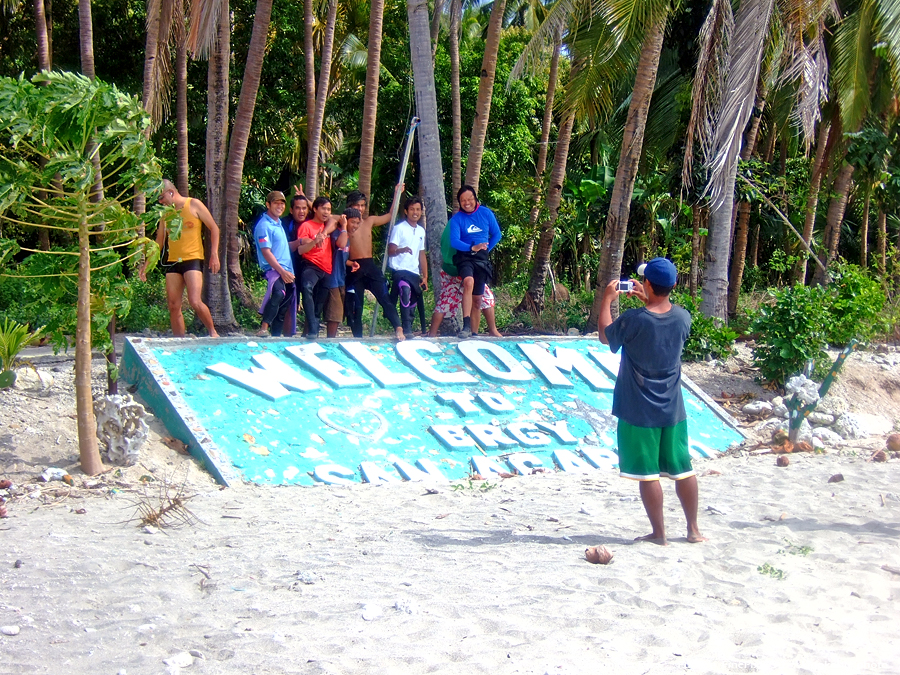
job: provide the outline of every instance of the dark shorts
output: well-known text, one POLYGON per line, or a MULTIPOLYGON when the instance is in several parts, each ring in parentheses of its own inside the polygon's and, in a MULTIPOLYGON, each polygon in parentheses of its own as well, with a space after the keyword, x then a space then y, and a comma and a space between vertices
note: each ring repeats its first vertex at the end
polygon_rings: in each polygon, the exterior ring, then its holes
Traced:
POLYGON ((325 322, 342 322, 344 317, 344 306, 345 288, 344 286, 329 289, 324 317, 325 322))
POLYGON ((194 259, 190 260, 185 260, 168 264, 165 268, 165 273, 183 275, 189 271, 198 271, 202 272, 203 268, 203 261, 200 259, 194 259))
POLYGON ((472 294, 476 296, 483 296, 485 285, 493 282, 493 269, 489 259, 488 251, 483 250, 474 253, 462 251, 457 251, 453 258, 453 262, 458 271, 458 276, 463 279, 472 276, 474 283, 472 294))
POLYGON ((682 421, 672 427, 656 428, 649 428, 633 426, 619 419, 617 432, 620 476, 637 480, 658 480, 661 476, 680 480, 694 475, 688 447, 687 420, 682 421))

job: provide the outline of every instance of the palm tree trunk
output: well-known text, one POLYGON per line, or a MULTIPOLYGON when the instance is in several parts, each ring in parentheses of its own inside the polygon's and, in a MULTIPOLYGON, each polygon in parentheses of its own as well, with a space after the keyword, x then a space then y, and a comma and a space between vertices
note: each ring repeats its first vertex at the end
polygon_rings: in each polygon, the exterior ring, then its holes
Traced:
MULTIPOLYGON (((156 66, 161 19, 161 2, 157 0, 147 0, 146 33, 143 75, 142 101, 144 111, 151 115, 154 104, 153 98, 157 89, 156 80, 158 73, 156 66)), ((146 209, 146 194, 136 188, 133 205, 135 214, 143 214, 146 209)), ((152 122, 144 131, 144 136, 149 140, 154 126, 152 122)), ((142 225, 139 229, 141 237, 144 229, 142 225)))
POLYGON ((561 48, 561 38, 556 34, 554 41, 554 46, 551 61, 542 127, 541 137, 535 171, 536 180, 533 195, 533 204, 529 216, 528 235, 520 264, 526 264, 531 261, 535 239, 533 234, 540 212, 540 206, 543 184, 543 175, 546 169, 547 152, 552 121, 552 116, 558 73, 558 66, 561 48))
POLYGON ((431 286, 436 298, 440 291, 440 272, 442 263, 441 246, 441 236, 447 221, 447 211, 442 170, 435 83, 429 38, 429 13, 427 0, 408 0, 407 5, 412 63, 417 113, 421 121, 418 130, 418 143, 421 189, 424 194, 425 210, 427 221, 426 235, 431 277, 431 286))
POLYGON ((431 21, 430 34, 432 53, 432 63, 435 60, 439 34, 444 1, 442 0, 434 0, 434 7, 431 21))
POLYGON ((860 266, 864 268, 868 267, 868 235, 871 200, 871 188, 867 185, 864 201, 863 215, 859 233, 860 247, 860 266))
MULTIPOLYGON (((78 4, 79 20, 79 35, 82 72, 86 77, 93 80, 96 76, 94 63, 91 0, 79 0, 78 4)), ((92 158, 92 163, 94 168, 95 180, 92 193, 92 200, 101 201, 103 197, 103 186, 99 155, 96 143, 92 141, 85 150, 92 158)))
POLYGON ((380 58, 382 38, 384 0, 371 0, 368 42, 367 65, 362 125, 358 188, 363 194, 370 196, 376 125, 380 71, 380 58))
POLYGON ((760 232, 760 224, 758 223, 754 226, 750 246, 750 250, 748 256, 748 263, 750 267, 758 267, 758 256, 760 232))
POLYGON ((245 283, 240 265, 240 241, 238 235, 238 213, 244 162, 250 130, 255 108, 264 58, 273 0, 257 0, 256 8, 238 105, 230 138, 225 183, 225 222, 224 232, 227 243, 227 264, 231 290, 245 307, 256 308, 254 300, 245 283))
MULTIPOLYGON (((217 224, 225 224, 225 183, 229 111, 229 89, 230 37, 231 33, 229 5, 225 1, 220 13, 216 41, 209 55, 207 88, 208 112, 206 139, 206 161, 205 174, 207 189, 207 205, 217 224)), ((221 330, 236 327, 228 281, 228 266, 223 264, 218 274, 210 274, 207 266, 204 270, 204 289, 214 325, 221 330)), ((227 260, 227 236, 221 236, 219 247, 219 260, 227 260)))
POLYGON ((47 18, 45 12, 44 0, 35 0, 34 4, 34 8, 36 31, 38 65, 40 70, 51 70, 51 59, 47 18))
POLYGON ((175 77, 176 91, 176 134, 177 142, 176 185, 181 195, 189 197, 189 154, 187 92, 187 53, 186 42, 187 36, 182 20, 178 25, 179 32, 177 36, 175 77))
POLYGON ((325 108, 328 95, 337 9, 337 0, 329 0, 328 9, 317 92, 307 159, 307 182, 306 193, 310 200, 314 200, 317 195, 318 185, 319 155, 325 108))
MULTIPOLYGON (((810 244, 814 229, 821 183, 828 163, 827 161, 837 133, 839 133, 840 121, 830 124, 823 121, 820 126, 816 154, 814 158, 810 179, 810 184, 806 207, 805 223, 802 235, 805 242, 810 244)), ((808 256, 804 251, 794 270, 794 284, 805 284, 808 256)))
POLYGON ((531 311, 535 314, 540 314, 544 307, 545 287, 551 264, 551 256, 555 234, 555 229, 567 165, 568 152, 574 124, 574 112, 569 112, 559 132, 547 197, 547 204, 549 211, 549 218, 542 226, 528 289, 517 309, 531 311))
POLYGON ((304 44, 306 111, 307 115, 307 148, 312 143, 313 133, 312 122, 315 115, 316 99, 315 49, 313 39, 313 26, 315 19, 313 10, 314 6, 314 0, 304 0, 304 44))
MULTIPOLYGON (((599 317, 600 303, 605 286, 614 279, 618 279, 621 273, 627 228, 634 185, 642 152, 644 134, 650 102, 655 85, 667 17, 663 17, 654 25, 650 27, 643 41, 635 78, 635 82, 624 129, 623 138, 606 226, 593 303, 587 326, 596 326, 599 317)), ((614 313, 618 310, 617 303, 613 307, 614 313)))
POLYGON ((461 8, 461 0, 451 0, 450 10, 449 47, 451 66, 451 90, 452 134, 451 146, 452 160, 452 208, 454 213, 459 209, 455 197, 461 186, 461 106, 460 83, 460 60, 459 47, 461 8))
POLYGON ((840 240, 841 228, 852 181, 854 166, 845 162, 841 167, 833 183, 833 196, 829 205, 826 220, 826 228, 824 238, 825 251, 820 259, 825 269, 817 266, 814 278, 815 283, 823 286, 827 284, 826 270, 829 263, 836 257, 840 240))
MULTIPOLYGON (((736 316, 743 274, 746 262, 746 257, 751 209, 750 203, 746 201, 741 201, 738 207, 737 217, 728 291, 728 314, 730 318, 736 316)), ((766 103, 767 87, 761 77, 757 90, 757 95, 753 115, 744 140, 744 145, 741 152, 741 159, 745 161, 749 159, 755 151, 762 114, 766 103)))
POLYGON ((691 297, 696 297, 700 276, 699 262, 700 258, 701 240, 701 224, 704 215, 705 207, 699 204, 695 204, 692 208, 692 253, 689 280, 689 288, 691 297))
POLYGON ((494 0, 489 21, 480 77, 478 95, 475 110, 465 177, 465 182, 477 190, 479 185, 480 173, 485 141, 490 114, 498 51, 506 0, 494 0))
POLYGON ((877 219, 878 227, 877 234, 878 268, 879 274, 883 275, 886 269, 887 216, 883 209, 879 208, 877 212, 877 219))
POLYGON ((90 306, 91 294, 90 245, 89 230, 86 216, 82 214, 78 229, 79 251, 78 297, 77 304, 75 380, 77 425, 81 468, 88 475, 95 475, 101 472, 104 468, 99 454, 96 421, 93 410, 92 378, 91 329, 91 310, 90 306))

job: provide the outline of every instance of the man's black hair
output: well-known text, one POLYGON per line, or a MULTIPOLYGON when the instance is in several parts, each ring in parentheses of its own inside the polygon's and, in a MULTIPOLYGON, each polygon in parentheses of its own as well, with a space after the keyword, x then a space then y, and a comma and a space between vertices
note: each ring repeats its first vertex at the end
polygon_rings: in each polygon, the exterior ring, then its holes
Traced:
POLYGON ((421 198, 416 196, 409 198, 405 201, 404 207, 404 211, 408 210, 413 204, 419 204, 424 211, 424 204, 421 198))
POLYGON ((362 219, 362 215, 358 209, 350 207, 344 210, 343 214, 347 219, 356 218, 362 219))
POLYGON ((669 287, 661 286, 645 278, 644 279, 645 283, 648 283, 652 289, 655 295, 661 297, 668 297, 675 286, 669 287))
POLYGON ((466 192, 471 192, 477 204, 478 200, 477 193, 473 187, 469 185, 464 185, 460 187, 457 193, 457 201, 458 203, 462 195, 466 192))
POLYGON ((296 202, 301 200, 305 201, 309 204, 308 198, 304 195, 294 195, 291 200, 290 204, 290 208, 293 209, 296 202))
POLYGON ((331 204, 331 200, 324 196, 318 196, 314 201, 312 205, 312 210, 315 211, 320 207, 325 204, 331 204))
POLYGON ((358 190, 354 190, 347 194, 346 199, 346 205, 349 206, 357 203, 361 201, 367 204, 368 200, 365 194, 358 190))

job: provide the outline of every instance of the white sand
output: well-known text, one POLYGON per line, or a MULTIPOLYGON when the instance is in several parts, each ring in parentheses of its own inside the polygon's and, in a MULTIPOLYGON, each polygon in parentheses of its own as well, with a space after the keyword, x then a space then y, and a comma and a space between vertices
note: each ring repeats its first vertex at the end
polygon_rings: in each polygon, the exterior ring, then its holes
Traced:
POLYGON ((693 546, 684 541, 684 521, 670 482, 665 484, 670 547, 631 541, 649 530, 634 483, 609 474, 533 476, 504 480, 491 490, 446 487, 429 496, 422 485, 291 488, 208 488, 189 503, 201 525, 152 534, 124 521, 133 514, 129 494, 62 500, 53 506, 25 498, 9 503, 10 518, 0 521, 0 626, 20 626, 18 636, 0 635, 0 673, 177 673, 163 661, 191 649, 201 655, 183 673, 573 673, 662 674, 681 673, 899 673, 900 577, 880 568, 900 565, 900 461, 877 464, 839 456, 792 456, 789 468, 775 468, 773 457, 729 457, 697 463, 697 469, 722 472, 700 477, 701 528, 711 541, 693 546), (591 565, 582 559, 585 546, 603 543, 616 553, 610 566, 591 565), (784 572, 783 580, 757 571, 765 563, 784 572), (840 471, 847 480, 829 485, 828 477, 840 471), (297 581, 298 570, 315 584, 297 581))

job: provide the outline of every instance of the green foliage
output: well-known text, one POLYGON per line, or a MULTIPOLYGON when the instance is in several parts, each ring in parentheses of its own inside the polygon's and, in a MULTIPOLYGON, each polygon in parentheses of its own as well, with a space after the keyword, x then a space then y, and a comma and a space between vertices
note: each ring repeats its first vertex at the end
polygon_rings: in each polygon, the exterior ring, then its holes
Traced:
POLYGON ((809 555, 814 550, 811 546, 805 545, 802 546, 795 544, 789 539, 785 539, 785 548, 777 550, 777 553, 805 556, 809 555))
POLYGON ((700 299, 692 297, 686 293, 673 292, 670 299, 673 303, 681 306, 688 310, 692 319, 690 335, 685 343, 682 357, 683 361, 697 361, 704 360, 709 356, 720 359, 726 359, 731 353, 738 334, 727 325, 704 315, 700 310, 700 299))
POLYGON ((759 565, 757 569, 760 574, 770 576, 775 579, 779 580, 783 580, 785 577, 785 572, 782 570, 774 567, 768 563, 765 563, 760 566, 759 565))
POLYGON ((890 328, 882 314, 885 306, 886 298, 882 285, 859 266, 842 262, 837 262, 828 267, 831 278, 828 287, 828 307, 830 314, 826 337, 828 342, 836 346, 844 346, 853 338, 863 341, 870 340, 875 336, 886 332, 890 328))
POLYGON ((5 318, 0 326, 0 371, 11 371, 16 358, 23 348, 39 340, 43 331, 43 327, 29 333, 28 327, 5 318))
MULTIPOLYGON (((131 294, 131 310, 124 318, 119 326, 123 332, 139 332, 147 328, 154 331, 165 332, 170 328, 170 321, 165 290, 165 279, 163 273, 148 274, 146 283, 133 277, 130 282, 131 294)), ((191 308, 186 306, 183 309, 186 325, 190 326, 193 320, 193 316, 191 308)))
POLYGON ((809 359, 814 359, 819 367, 826 366, 827 355, 824 351, 827 339, 827 327, 831 319, 828 300, 828 293, 824 288, 799 285, 778 290, 770 289, 771 302, 760 306, 751 324, 751 330, 756 336, 756 346, 754 350, 754 360, 764 379, 782 385, 788 378, 801 372, 809 359))

